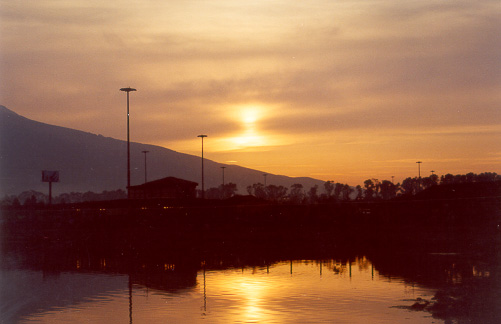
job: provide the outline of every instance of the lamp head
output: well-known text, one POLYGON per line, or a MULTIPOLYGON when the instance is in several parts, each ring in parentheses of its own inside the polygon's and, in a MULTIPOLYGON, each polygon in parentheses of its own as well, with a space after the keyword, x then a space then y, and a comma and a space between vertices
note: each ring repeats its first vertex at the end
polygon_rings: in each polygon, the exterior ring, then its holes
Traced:
POLYGON ((137 91, 137 90, 133 88, 128 87, 126 88, 121 88, 120 91, 130 92, 133 91, 137 91))

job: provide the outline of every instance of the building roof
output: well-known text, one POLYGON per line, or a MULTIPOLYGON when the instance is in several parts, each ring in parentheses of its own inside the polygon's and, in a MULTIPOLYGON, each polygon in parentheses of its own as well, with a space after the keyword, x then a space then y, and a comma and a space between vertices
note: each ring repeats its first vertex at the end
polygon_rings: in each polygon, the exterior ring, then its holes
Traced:
POLYGON ((152 181, 139 185, 131 186, 130 188, 138 189, 149 188, 167 187, 184 186, 196 186, 199 184, 198 183, 191 181, 186 180, 173 177, 166 177, 164 178, 152 181))

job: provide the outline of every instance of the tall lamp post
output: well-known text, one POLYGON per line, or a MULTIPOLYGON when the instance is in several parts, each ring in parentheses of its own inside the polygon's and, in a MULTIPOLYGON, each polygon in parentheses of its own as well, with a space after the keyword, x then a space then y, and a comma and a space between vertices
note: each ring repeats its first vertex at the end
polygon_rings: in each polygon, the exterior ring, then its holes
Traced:
POLYGON ((224 187, 225 184, 225 168, 227 167, 223 166, 221 167, 222 171, 222 183, 224 187))
POLYGON ((121 88, 120 91, 123 91, 127 93, 127 189, 128 195, 129 197, 130 177, 130 142, 129 121, 129 93, 132 91, 137 91, 136 89, 128 87, 129 88, 121 88))
POLYGON ((199 135, 196 137, 200 137, 202 140, 202 168, 201 166, 202 174, 202 198, 203 200, 205 196, 204 189, 204 165, 203 148, 203 139, 208 136, 206 135, 199 135))
POLYGON ((418 164, 418 191, 422 190, 421 189, 421 181, 420 170, 420 166, 422 162, 423 161, 419 161, 415 162, 418 164))
POLYGON ((147 180, 147 159, 146 154, 150 152, 146 150, 141 152, 144 153, 144 160, 145 170, 144 168, 145 172, 145 181, 144 181, 146 184, 147 180))

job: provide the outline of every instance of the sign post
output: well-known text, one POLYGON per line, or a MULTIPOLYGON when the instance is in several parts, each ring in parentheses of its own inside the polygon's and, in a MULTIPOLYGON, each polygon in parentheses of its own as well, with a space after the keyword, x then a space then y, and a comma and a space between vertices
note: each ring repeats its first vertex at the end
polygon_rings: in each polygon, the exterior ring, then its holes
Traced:
POLYGON ((42 173, 42 182, 48 182, 49 184, 49 205, 51 205, 52 201, 52 182, 59 182, 59 171, 51 171, 43 170, 42 173))

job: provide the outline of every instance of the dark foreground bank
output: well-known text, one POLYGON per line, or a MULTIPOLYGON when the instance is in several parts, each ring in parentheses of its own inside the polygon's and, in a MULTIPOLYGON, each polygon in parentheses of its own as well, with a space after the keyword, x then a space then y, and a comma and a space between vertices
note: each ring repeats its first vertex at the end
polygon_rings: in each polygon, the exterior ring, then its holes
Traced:
POLYGON ((389 278, 404 278, 407 282, 433 288, 437 291, 434 300, 405 301, 395 307, 406 307, 411 311, 425 311, 437 318, 458 323, 498 323, 501 312, 501 255, 500 206, 498 198, 482 199, 448 199, 429 201, 404 201, 388 203, 345 203, 314 205, 276 205, 256 203, 223 204, 165 205, 158 201, 145 205, 138 201, 128 206, 96 205, 64 206, 35 209, 11 209, 2 211, 2 268, 11 264, 50 275, 66 272, 92 272, 128 274, 131 282, 163 291, 171 291, 196 285, 196 273, 202 269, 221 269, 239 267, 266 267, 285 260, 304 260, 340 260, 348 269, 355 258, 367 257, 380 273, 389 278))
MULTIPOLYGON (((119 244, 123 241, 137 249, 150 253, 153 247, 173 244, 181 250, 196 254, 203 254, 209 251, 239 253, 242 249, 247 254, 263 255, 272 247, 276 247, 285 253, 289 251, 329 251, 333 249, 368 252, 372 249, 381 250, 432 251, 436 253, 468 252, 473 249, 478 253, 492 253, 491 248, 500 232, 501 216, 501 200, 496 197, 485 198, 422 200, 369 203, 343 203, 308 205, 291 205, 263 204, 255 201, 245 204, 229 204, 200 202, 189 205, 175 205, 166 201, 121 201, 66 206, 62 205, 36 209, 12 209, 2 210, 1 220, 2 232, 4 236, 21 237, 38 243, 74 241, 80 242, 97 241, 106 244, 119 244)), ((122 245, 123 252, 128 254, 127 245, 122 245)))

